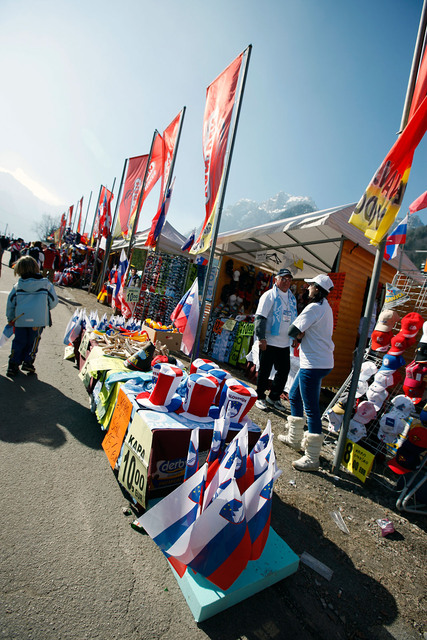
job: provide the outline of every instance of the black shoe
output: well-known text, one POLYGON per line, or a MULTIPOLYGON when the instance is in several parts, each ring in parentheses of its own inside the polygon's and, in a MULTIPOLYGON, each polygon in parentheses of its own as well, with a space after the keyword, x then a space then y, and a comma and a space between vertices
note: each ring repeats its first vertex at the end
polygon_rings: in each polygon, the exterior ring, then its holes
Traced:
POLYGON ((6 374, 6 376, 11 378, 16 377, 16 376, 19 372, 19 367, 16 365, 10 364, 9 362, 8 368, 6 374))
POLYGON ((21 366, 21 370, 28 373, 34 374, 36 371, 34 366, 32 363, 28 363, 24 362, 21 366))

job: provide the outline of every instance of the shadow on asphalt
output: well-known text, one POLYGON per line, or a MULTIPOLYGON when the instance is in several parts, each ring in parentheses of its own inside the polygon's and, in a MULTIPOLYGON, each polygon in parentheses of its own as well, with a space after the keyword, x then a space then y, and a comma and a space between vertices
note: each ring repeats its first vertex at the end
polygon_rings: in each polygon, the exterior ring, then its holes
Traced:
POLYGON ((0 398, 2 398, 0 420, 0 439, 6 442, 16 443, 35 442, 51 448, 58 448, 66 444, 68 432, 87 447, 94 449, 100 449, 105 434, 97 427, 96 418, 88 411, 88 407, 82 405, 69 398, 51 385, 39 380, 36 375, 28 376, 20 372, 16 378, 10 379, 4 376, 0 376, 0 398))
POLYGON ((308 640, 394 640, 395 636, 391 635, 385 627, 397 619, 398 611, 395 599, 380 583, 356 568, 347 554, 323 535, 322 527, 315 518, 285 503, 274 494, 271 526, 297 555, 307 552, 333 570, 332 579, 328 581, 312 569, 301 563, 296 573, 233 607, 199 624, 211 640, 232 640, 237 637, 249 640, 292 638, 308 640))

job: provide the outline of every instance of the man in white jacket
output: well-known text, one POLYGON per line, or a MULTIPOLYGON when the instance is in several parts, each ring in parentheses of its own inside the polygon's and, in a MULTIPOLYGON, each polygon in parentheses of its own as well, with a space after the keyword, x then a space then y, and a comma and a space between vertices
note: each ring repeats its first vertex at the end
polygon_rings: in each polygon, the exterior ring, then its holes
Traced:
POLYGON ((295 297, 290 290, 293 277, 291 272, 287 269, 283 268, 276 274, 274 287, 263 294, 259 301, 255 316, 255 335, 259 342, 259 352, 260 360, 257 387, 258 399, 255 406, 264 411, 269 406, 280 410, 284 409, 279 397, 283 392, 290 369, 290 348, 291 340, 288 335, 288 329, 297 316, 297 305, 295 297), (273 365, 276 370, 269 396, 265 396, 268 385, 270 375, 273 365))

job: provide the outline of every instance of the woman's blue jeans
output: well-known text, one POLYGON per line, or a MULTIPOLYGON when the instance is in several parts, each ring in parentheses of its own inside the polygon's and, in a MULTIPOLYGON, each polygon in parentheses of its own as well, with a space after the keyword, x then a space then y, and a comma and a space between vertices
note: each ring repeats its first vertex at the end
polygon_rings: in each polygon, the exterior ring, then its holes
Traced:
POLYGON ((295 378, 289 393, 289 400, 291 408, 291 416, 303 417, 305 412, 307 419, 307 424, 309 433, 318 434, 322 433, 322 426, 319 402, 322 380, 332 369, 300 369, 295 378))

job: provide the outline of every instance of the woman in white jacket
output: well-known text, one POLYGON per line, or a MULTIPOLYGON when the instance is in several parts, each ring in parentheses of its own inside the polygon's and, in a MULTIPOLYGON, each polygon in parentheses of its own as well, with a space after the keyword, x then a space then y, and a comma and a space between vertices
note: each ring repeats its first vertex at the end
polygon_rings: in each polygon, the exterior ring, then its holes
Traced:
POLYGON ((334 364, 332 335, 333 331, 333 312, 326 298, 333 287, 333 281, 326 274, 320 274, 311 279, 305 279, 309 284, 309 303, 298 316, 289 329, 288 334, 300 342, 300 369, 289 392, 289 398, 291 413, 287 420, 289 429, 287 435, 279 435, 277 439, 298 451, 301 448, 305 450, 305 455, 291 464, 295 469, 305 471, 317 470, 319 466, 319 458, 323 439, 321 417, 319 402, 322 379, 332 370, 334 364), (305 417, 306 413, 308 431, 304 433, 305 417))
POLYGON ((14 268, 14 273, 20 277, 9 294, 6 310, 7 322, 15 326, 14 334, 8 368, 6 375, 10 377, 15 377, 19 371, 19 366, 28 373, 35 373, 34 361, 36 356, 43 328, 50 325, 50 312, 59 302, 53 285, 48 279, 42 277, 37 262, 30 256, 24 256, 17 261, 14 268))

